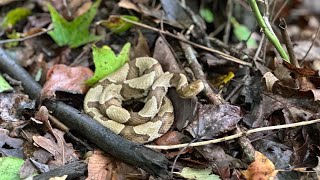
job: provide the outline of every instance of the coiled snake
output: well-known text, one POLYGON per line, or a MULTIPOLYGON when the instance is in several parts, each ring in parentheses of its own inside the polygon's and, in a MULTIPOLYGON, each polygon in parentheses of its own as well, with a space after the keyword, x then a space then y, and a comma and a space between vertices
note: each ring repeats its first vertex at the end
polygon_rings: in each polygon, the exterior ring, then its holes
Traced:
POLYGON ((170 99, 165 96, 169 87, 175 87, 180 96, 186 98, 190 98, 198 94, 203 88, 203 84, 199 79, 188 85, 187 79, 185 75, 178 73, 163 72, 162 68, 158 61, 150 57, 141 57, 128 62, 116 71, 101 80, 87 92, 84 101, 84 109, 87 114, 100 123, 115 133, 120 135, 134 142, 143 143, 149 142, 161 136, 169 130, 174 120, 173 107, 170 99), (130 111, 122 107, 122 102, 127 101, 132 99, 141 101, 145 103, 142 109, 137 112, 130 111))

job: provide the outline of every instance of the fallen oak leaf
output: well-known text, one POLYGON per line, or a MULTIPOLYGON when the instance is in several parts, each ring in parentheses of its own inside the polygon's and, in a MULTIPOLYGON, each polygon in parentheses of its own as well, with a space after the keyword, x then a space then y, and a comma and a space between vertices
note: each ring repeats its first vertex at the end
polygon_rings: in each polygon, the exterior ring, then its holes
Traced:
POLYGON ((95 180, 116 179, 139 179, 144 176, 138 171, 138 169, 132 166, 126 164, 117 160, 111 156, 102 152, 101 150, 95 150, 91 156, 89 157, 88 164, 88 175, 87 180, 95 179, 95 180), (132 176, 131 178, 129 177, 132 176))
POLYGON ((53 129, 53 137, 52 135, 47 133, 45 136, 33 136, 33 139, 35 143, 53 155, 55 160, 54 160, 50 162, 54 164, 60 166, 72 161, 73 160, 78 159, 76 155, 74 154, 74 150, 72 144, 70 143, 66 143, 63 137, 64 134, 65 133, 57 129, 53 129))
POLYGON ((93 73, 89 68, 83 67, 70 67, 62 64, 58 64, 53 66, 49 69, 49 70, 47 74, 47 79, 46 83, 45 83, 41 93, 43 97, 55 97, 55 93, 56 91, 60 91, 69 92, 73 94, 85 94, 89 87, 85 84, 85 81, 90 78, 93 74, 93 73))

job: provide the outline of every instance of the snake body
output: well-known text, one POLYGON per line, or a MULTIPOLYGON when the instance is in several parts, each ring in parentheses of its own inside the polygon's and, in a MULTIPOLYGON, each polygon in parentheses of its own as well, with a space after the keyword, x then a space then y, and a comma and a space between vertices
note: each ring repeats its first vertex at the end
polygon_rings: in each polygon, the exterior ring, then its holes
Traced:
POLYGON ((173 107, 170 99, 166 97, 167 92, 169 87, 175 87, 178 93, 181 97, 188 98, 192 97, 199 93, 203 88, 202 82, 198 80, 188 85, 186 76, 180 73, 163 72, 162 68, 157 60, 149 57, 141 57, 128 62, 116 71, 101 80, 87 92, 84 101, 84 109, 87 114, 100 123, 115 133, 120 135, 129 140, 139 143, 144 143, 149 142, 161 136, 169 130, 174 120, 173 107), (137 100, 145 103, 142 109, 137 112, 130 111, 122 107, 122 103, 131 100, 137 100))

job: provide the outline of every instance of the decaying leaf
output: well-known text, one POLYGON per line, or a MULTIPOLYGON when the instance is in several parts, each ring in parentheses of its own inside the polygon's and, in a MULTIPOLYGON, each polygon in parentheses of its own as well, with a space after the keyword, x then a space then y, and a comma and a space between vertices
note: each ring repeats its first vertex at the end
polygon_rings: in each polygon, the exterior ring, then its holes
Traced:
POLYGON ((56 64, 50 68, 47 74, 47 80, 42 90, 42 96, 47 97, 55 97, 55 92, 57 91, 61 91, 68 92, 74 94, 83 94, 87 91, 89 87, 85 84, 85 81, 90 78, 93 74, 93 72, 88 68, 80 66, 78 67, 71 67, 61 64, 56 64))
POLYGON ((122 18, 128 19, 132 21, 139 21, 139 18, 135 16, 124 15, 118 16, 112 15, 110 16, 109 16, 108 20, 104 21, 97 22, 97 24, 100 24, 108 28, 112 32, 118 34, 124 33, 125 32, 131 28, 134 25, 130 23, 123 20, 122 18))
POLYGON ((90 42, 101 39, 101 37, 97 36, 94 35, 89 33, 89 27, 97 12, 97 9, 101 1, 102 0, 97 0, 92 6, 86 13, 79 16, 73 20, 74 21, 69 22, 60 15, 53 6, 49 4, 48 7, 49 10, 51 15, 52 21, 54 28, 53 30, 48 32, 48 33, 56 43, 60 46, 68 45, 72 48, 75 48, 90 42))
POLYGON ((9 131, 5 129, 0 129, 0 154, 2 154, 4 156, 12 156, 16 157, 23 158, 23 148, 22 146, 24 141, 18 138, 14 138, 9 136, 9 131))
POLYGON ((30 103, 30 101, 27 95, 20 93, 15 92, 13 93, 0 93, 0 119, 2 119, 4 121, 18 121, 21 115, 22 114, 18 112, 22 110, 26 104, 30 103))
POLYGON ((129 56, 130 48, 131 47, 130 43, 126 43, 123 47, 120 53, 116 56, 115 54, 109 46, 104 46, 100 48, 94 46, 92 47, 93 51, 93 58, 95 66, 96 70, 95 68, 94 76, 92 77, 88 80, 85 82, 89 85, 93 85, 101 79, 106 76, 110 74, 118 69, 129 60, 129 56))
POLYGON ((95 150, 93 154, 89 157, 88 168, 88 175, 87 180, 95 179, 95 180, 116 179, 131 179, 129 174, 137 174, 131 178, 134 178, 132 179, 139 177, 139 178, 143 177, 137 170, 137 169, 124 163, 119 161, 108 155, 99 150, 95 150))
POLYGON ((200 108, 198 116, 199 116, 198 120, 193 122, 187 127, 187 131, 194 137, 199 137, 203 139, 211 139, 217 136, 232 130, 236 127, 236 124, 240 121, 242 117, 240 115, 240 108, 237 106, 235 106, 227 104, 222 104, 217 106, 211 105, 204 105, 204 106, 200 108))
POLYGON ((213 174, 211 168, 203 169, 195 169, 187 167, 186 167, 182 169, 181 173, 179 173, 182 177, 190 179, 199 180, 220 180, 219 176, 213 174))
POLYGON ((260 152, 256 151, 255 156, 255 161, 249 165, 249 166, 246 171, 242 171, 242 173, 246 180, 270 180, 275 179, 276 175, 278 171, 275 168, 272 162, 260 152))
POLYGON ((58 166, 64 165, 64 164, 73 160, 78 159, 76 155, 74 154, 74 150, 72 144, 70 143, 66 143, 63 137, 63 132, 56 129, 53 129, 53 137, 52 135, 48 133, 44 136, 33 136, 33 139, 35 143, 44 149, 49 152, 54 156, 54 160, 50 162, 58 166))

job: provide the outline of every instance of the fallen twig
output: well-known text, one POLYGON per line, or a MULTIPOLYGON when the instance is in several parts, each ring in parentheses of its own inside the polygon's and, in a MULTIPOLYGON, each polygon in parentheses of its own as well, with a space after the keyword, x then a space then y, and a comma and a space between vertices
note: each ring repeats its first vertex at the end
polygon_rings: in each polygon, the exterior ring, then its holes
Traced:
POLYGON ((0 44, 2 44, 14 42, 18 42, 27 40, 41 35, 44 34, 53 29, 54 28, 47 28, 49 29, 44 29, 43 31, 33 34, 32 35, 21 38, 14 39, 10 39, 0 40, 0 44))
POLYGON ((121 17, 121 19, 125 21, 141 27, 166 35, 172 37, 181 41, 189 44, 193 46, 204 50, 210 52, 215 53, 220 55, 227 60, 229 60, 236 63, 247 66, 252 67, 252 64, 248 62, 246 62, 242 60, 229 55, 217 50, 192 42, 188 40, 182 39, 175 35, 169 32, 161 30, 158 29, 141 23, 137 22, 121 17))
MULTIPOLYGON (((195 75, 196 78, 201 80, 203 82, 204 86, 204 91, 207 97, 214 105, 218 105, 223 103, 224 101, 222 97, 218 94, 214 93, 210 86, 209 85, 202 70, 202 68, 195 56, 193 52, 193 50, 191 46, 181 41, 180 44, 184 52, 188 62, 195 75)), ((180 39, 184 39, 185 38, 182 34, 178 34, 178 36, 180 39)))
POLYGON ((221 138, 210 140, 200 142, 179 144, 175 145, 166 146, 148 145, 145 146, 154 149, 160 149, 165 150, 181 148, 188 146, 189 147, 203 146, 205 145, 218 143, 226 141, 231 140, 242 137, 242 136, 246 136, 253 133, 265 131, 281 129, 290 128, 308 125, 318 123, 320 122, 320 119, 314 119, 316 120, 305 121, 296 123, 281 125, 265 127, 248 130, 249 131, 239 133, 221 138))

